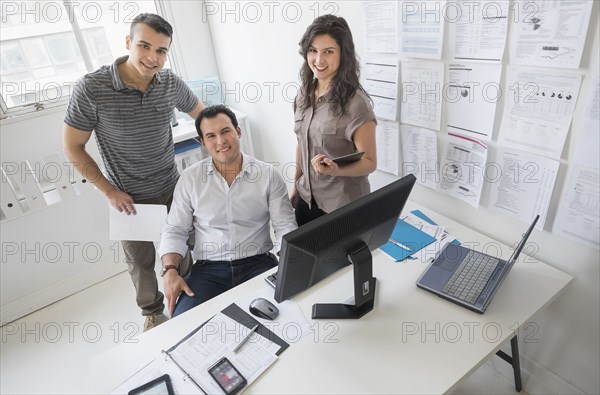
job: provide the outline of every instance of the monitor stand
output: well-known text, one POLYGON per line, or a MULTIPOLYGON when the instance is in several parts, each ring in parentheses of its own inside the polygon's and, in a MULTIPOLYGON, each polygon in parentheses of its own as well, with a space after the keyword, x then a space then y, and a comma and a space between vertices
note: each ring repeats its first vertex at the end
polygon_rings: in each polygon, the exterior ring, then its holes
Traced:
POLYGON ((349 261, 353 264, 354 282, 354 305, 338 303, 339 304, 317 304, 313 305, 312 314, 312 319, 355 319, 360 318, 373 309, 375 297, 376 278, 372 277, 372 256, 367 244, 363 242, 359 247, 349 252, 347 256, 349 261))

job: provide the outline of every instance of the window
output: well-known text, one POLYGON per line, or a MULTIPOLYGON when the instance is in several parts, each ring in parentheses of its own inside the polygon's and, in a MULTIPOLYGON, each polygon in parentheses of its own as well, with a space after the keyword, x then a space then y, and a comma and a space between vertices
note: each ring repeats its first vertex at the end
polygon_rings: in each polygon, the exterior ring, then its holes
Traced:
POLYGON ((103 65, 112 63, 116 57, 126 54, 125 37, 129 32, 130 23, 137 14, 144 12, 158 13, 155 1, 1 1, 0 23, 0 55, 1 111, 2 115, 22 113, 39 110, 66 102, 77 79, 103 65))

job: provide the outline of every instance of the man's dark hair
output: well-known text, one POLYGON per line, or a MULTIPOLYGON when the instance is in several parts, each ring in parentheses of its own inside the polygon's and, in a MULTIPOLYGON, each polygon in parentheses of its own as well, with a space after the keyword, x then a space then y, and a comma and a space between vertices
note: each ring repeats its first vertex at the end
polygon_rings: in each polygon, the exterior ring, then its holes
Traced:
POLYGON ((172 42, 173 31, 172 27, 165 19, 158 15, 150 13, 143 13, 136 16, 132 22, 130 28, 130 36, 133 37, 134 35, 135 26, 140 23, 146 24, 148 26, 158 33, 164 34, 168 36, 172 42))
POLYGON ((225 105, 220 104, 207 107, 199 114, 195 122, 196 130, 201 140, 203 139, 202 130, 201 132, 200 125, 201 121, 206 118, 210 119, 215 118, 218 114, 222 113, 228 116, 233 124, 234 128, 238 129, 238 122, 236 117, 233 111, 225 105))

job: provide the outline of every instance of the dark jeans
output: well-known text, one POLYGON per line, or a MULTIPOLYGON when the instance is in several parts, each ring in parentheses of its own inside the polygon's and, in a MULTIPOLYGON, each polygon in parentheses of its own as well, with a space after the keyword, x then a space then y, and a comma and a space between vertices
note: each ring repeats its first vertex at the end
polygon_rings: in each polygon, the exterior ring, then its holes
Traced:
POLYGON ((310 209, 308 205, 299 195, 297 198, 295 210, 295 215, 298 226, 301 226, 305 224, 326 214, 324 211, 319 208, 313 197, 310 209))
POLYGON ((173 316, 176 316, 264 272, 276 266, 278 262, 272 254, 267 253, 232 261, 196 261, 186 282, 195 295, 193 298, 182 292, 177 301, 173 316))

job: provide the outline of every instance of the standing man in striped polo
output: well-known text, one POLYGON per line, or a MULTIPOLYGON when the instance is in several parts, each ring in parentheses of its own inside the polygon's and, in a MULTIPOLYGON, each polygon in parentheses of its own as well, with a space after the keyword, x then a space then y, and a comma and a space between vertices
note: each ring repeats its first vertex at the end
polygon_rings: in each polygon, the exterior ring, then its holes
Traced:
MULTIPOLYGON (((163 69, 172 39, 173 31, 171 25, 159 15, 145 13, 135 17, 125 42, 130 55, 118 58, 112 65, 103 66, 78 80, 70 100, 64 120, 63 145, 67 156, 78 172, 104 194, 111 205, 124 215, 136 215, 133 203, 148 204, 164 204, 170 207, 178 173, 174 158, 174 149, 170 122, 175 107, 195 119, 204 106, 182 80, 169 69, 163 69), (94 132, 105 169, 104 175, 84 147, 94 132)), ((129 273, 135 286, 137 303, 145 317, 144 331, 164 322, 164 295, 159 291, 155 270, 155 249, 152 242, 122 241, 129 273)))

